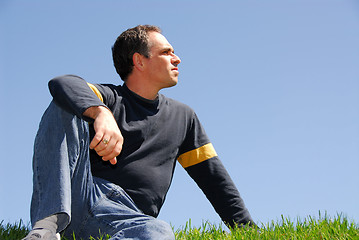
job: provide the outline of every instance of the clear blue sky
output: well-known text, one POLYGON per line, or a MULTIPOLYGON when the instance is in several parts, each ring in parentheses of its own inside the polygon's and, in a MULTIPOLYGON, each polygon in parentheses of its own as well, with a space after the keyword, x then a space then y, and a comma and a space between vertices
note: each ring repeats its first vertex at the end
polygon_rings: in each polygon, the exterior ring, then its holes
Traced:
MULTIPOLYGON (((359 224, 359 1, 341 0, 203 1, 114 1, 34 1, 2 0, 0 4, 0 96, 2 104, 1 117, 0 219, 10 222, 20 220, 29 221, 29 207, 32 189, 32 171, 31 167, 33 142, 41 115, 51 100, 47 87, 48 79, 63 74, 76 74, 93 83, 107 83, 122 84, 113 67, 110 48, 120 32, 139 24, 159 25, 181 59, 179 85, 161 92, 191 106, 198 114, 221 159, 229 171, 254 219, 260 224, 280 219, 281 215, 295 219, 327 211, 332 216, 341 213, 359 224)), ((193 225, 200 226, 204 219, 218 225, 221 221, 203 194, 179 164, 160 217, 178 228, 191 218, 193 225)))

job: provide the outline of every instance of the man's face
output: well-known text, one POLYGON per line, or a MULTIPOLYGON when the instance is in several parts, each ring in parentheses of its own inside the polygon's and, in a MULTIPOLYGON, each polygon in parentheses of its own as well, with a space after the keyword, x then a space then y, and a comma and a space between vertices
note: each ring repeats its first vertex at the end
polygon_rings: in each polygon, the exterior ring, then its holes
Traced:
POLYGON ((174 54, 173 48, 167 40, 163 35, 157 32, 149 32, 148 35, 149 39, 150 53, 150 57, 145 60, 147 64, 148 68, 148 75, 153 83, 160 89, 164 88, 171 87, 177 84, 178 80, 179 71, 177 66, 181 61, 179 57, 174 54))

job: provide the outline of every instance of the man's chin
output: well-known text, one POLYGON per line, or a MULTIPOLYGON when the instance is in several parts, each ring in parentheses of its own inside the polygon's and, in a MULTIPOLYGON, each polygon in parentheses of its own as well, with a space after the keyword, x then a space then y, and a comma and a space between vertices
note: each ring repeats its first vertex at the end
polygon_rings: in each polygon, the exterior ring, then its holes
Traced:
POLYGON ((168 88, 178 85, 176 84, 178 84, 178 80, 176 79, 171 79, 173 80, 169 81, 167 86, 165 87, 168 88))

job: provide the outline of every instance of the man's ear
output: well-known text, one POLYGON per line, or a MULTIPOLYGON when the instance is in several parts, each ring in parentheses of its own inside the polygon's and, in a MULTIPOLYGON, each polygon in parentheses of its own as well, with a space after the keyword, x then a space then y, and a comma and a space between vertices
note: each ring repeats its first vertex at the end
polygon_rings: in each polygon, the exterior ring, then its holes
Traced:
POLYGON ((146 58, 142 55, 138 53, 134 53, 133 56, 133 63, 136 69, 140 70, 138 71, 143 71, 144 67, 144 58, 146 58))

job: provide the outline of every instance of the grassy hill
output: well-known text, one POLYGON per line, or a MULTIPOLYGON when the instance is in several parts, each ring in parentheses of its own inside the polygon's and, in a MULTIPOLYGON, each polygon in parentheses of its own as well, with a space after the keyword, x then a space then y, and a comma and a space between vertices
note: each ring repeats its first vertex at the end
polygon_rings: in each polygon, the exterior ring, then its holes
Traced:
MULTIPOLYGON (((190 221, 181 229, 175 230, 176 239, 181 240, 218 240, 231 240, 248 239, 252 240, 261 239, 281 239, 285 240, 290 239, 302 240, 315 239, 342 239, 359 240, 359 225, 340 215, 336 217, 334 218, 325 217, 317 219, 310 217, 310 216, 303 220, 297 219, 296 221, 292 221, 287 218, 282 217, 280 221, 264 224, 259 228, 241 228, 228 230, 224 230, 223 225, 215 226, 205 221, 200 228, 193 228, 190 221)), ((17 240, 27 235, 28 227, 26 227, 22 221, 13 224, 5 223, 2 221, 0 225, 0 240, 17 240)), ((95 240, 105 240, 109 238, 109 236, 104 236, 102 237, 95 240)), ((76 240, 75 236, 73 239, 62 238, 62 240, 76 240)))

